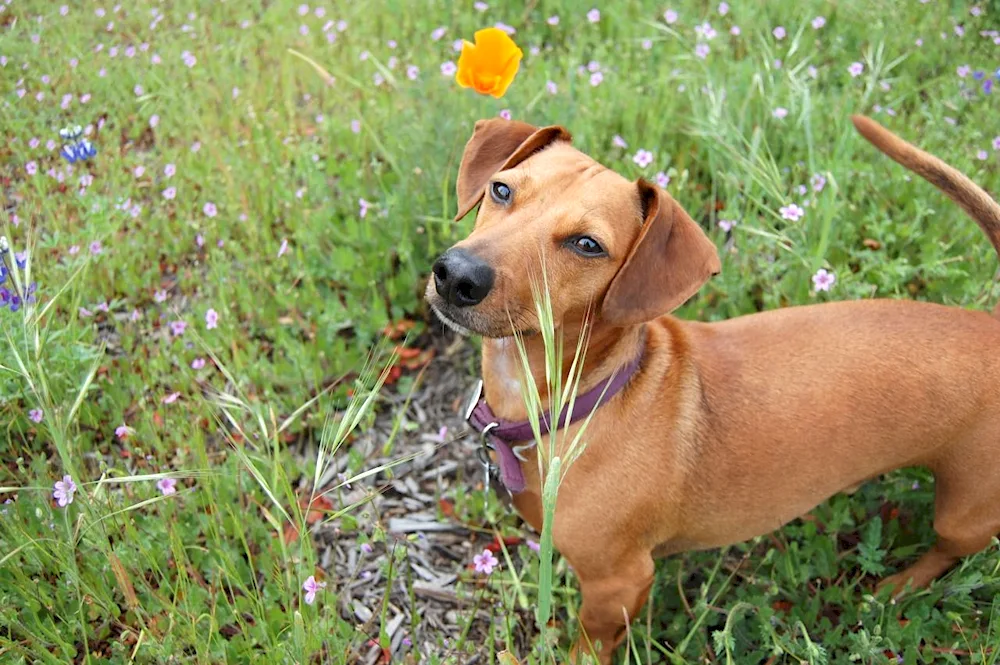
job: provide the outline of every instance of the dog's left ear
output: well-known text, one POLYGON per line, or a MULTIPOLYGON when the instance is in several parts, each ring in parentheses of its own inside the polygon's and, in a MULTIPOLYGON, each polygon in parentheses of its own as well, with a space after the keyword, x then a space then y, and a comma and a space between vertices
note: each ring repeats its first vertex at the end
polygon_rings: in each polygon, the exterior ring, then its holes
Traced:
POLYGON ((473 134, 466 145, 460 165, 456 188, 459 209, 454 221, 461 219, 483 199, 486 186, 492 176, 499 171, 515 166, 539 150, 558 140, 571 141, 571 136, 563 127, 551 126, 540 129, 523 122, 496 118, 477 121, 473 134))
POLYGON ((699 226, 667 192, 640 178, 637 185, 644 216, 643 226, 626 260, 612 281, 604 298, 601 314, 603 320, 622 326, 645 322, 676 309, 696 293, 710 277, 720 272, 721 266, 716 247, 699 226))

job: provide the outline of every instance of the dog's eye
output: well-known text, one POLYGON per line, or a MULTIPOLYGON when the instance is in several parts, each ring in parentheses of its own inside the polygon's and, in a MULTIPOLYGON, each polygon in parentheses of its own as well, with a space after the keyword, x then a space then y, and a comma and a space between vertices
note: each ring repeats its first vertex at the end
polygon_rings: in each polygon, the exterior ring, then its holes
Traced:
POLYGON ((596 240, 588 236, 580 236, 571 240, 570 245, 576 252, 582 255, 590 257, 599 256, 605 253, 602 247, 596 240))
POLYGON ((494 182, 491 186, 491 195, 494 201, 501 204, 506 204, 510 202, 512 193, 508 185, 501 182, 494 182))

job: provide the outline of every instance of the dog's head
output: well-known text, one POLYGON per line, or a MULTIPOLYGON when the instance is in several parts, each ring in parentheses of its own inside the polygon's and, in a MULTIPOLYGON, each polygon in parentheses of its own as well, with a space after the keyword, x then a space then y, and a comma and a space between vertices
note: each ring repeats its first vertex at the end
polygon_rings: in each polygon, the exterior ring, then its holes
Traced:
POLYGON ((571 146, 569 132, 558 126, 539 128, 520 122, 499 119, 478 121, 464 152, 457 180, 458 221, 481 202, 473 233, 437 258, 427 290, 427 300, 445 322, 457 330, 497 338, 538 329, 531 283, 541 284, 543 269, 551 300, 556 329, 581 323, 588 314, 597 322, 622 327, 641 323, 671 311, 691 297, 721 267, 713 242, 667 192, 643 180, 632 183, 571 146))

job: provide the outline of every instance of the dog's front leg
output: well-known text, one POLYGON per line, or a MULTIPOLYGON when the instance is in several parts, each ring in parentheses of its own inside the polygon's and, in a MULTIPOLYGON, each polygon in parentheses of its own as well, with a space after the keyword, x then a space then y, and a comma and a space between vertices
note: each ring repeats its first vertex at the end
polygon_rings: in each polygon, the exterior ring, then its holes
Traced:
POLYGON ((635 553, 614 560, 614 565, 609 566, 607 560, 592 569, 576 568, 583 597, 583 602, 580 614, 582 633, 572 651, 572 662, 577 663, 586 662, 582 654, 595 655, 601 665, 611 665, 614 650, 626 635, 627 624, 635 618, 647 600, 654 578, 654 562, 649 551, 635 553))

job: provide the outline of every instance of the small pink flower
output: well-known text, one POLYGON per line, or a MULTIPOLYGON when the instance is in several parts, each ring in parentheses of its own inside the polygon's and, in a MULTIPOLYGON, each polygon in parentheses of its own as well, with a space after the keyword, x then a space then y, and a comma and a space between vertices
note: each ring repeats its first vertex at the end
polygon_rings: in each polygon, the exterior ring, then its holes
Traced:
POLYGON ((151 116, 149 120, 149 124, 150 128, 154 128, 154 129, 158 126, 159 122, 159 116, 155 114, 151 116))
POLYGON ((829 291, 836 281, 836 277, 835 274, 821 268, 813 275, 812 280, 815 288, 817 292, 822 291, 829 291))
POLYGON ((442 26, 443 27, 439 27, 432 31, 431 35, 432 41, 438 41, 443 38, 447 31, 447 28, 442 26))
POLYGON ((801 219, 804 214, 803 208, 793 203, 786 206, 781 207, 779 211, 782 217, 787 220, 794 221, 801 219))
POLYGON ((350 126, 351 131, 355 134, 359 134, 361 130, 361 125, 360 121, 355 119, 351 121, 350 126))
POLYGON ((811 185, 814 192, 820 192, 824 189, 826 182, 826 178, 821 174, 817 173, 812 176, 811 181, 811 185))
POLYGON ((590 23, 595 24, 599 22, 601 18, 601 14, 599 10, 594 8, 587 12, 587 19, 590 23))
POLYGON ((787 108, 781 107, 776 107, 772 113, 773 117, 777 119, 783 119, 787 116, 788 112, 787 108))
POLYGON ((94 241, 89 245, 89 249, 92 255, 97 255, 101 254, 103 250, 102 245, 100 241, 94 241))
POLYGON ((124 440, 128 438, 131 434, 132 430, 123 423, 115 429, 115 433, 116 437, 120 440, 124 440))
POLYGON ((555 82, 551 81, 547 81, 546 86, 546 90, 549 94, 554 95, 558 93, 558 88, 555 82))
POLYGON ((546 23, 550 26, 555 26, 559 25, 560 19, 558 15, 554 15, 547 18, 546 23))
POLYGON ((663 17, 667 24, 673 24, 677 22, 679 17, 678 12, 672 9, 669 9, 664 12, 663 17))
POLYGON ((992 144, 993 150, 998 151, 1000 151, 1000 134, 993 139, 992 144))
POLYGON ((216 329, 218 320, 218 314, 215 309, 210 309, 205 313, 206 329, 216 329))
POLYGON ((741 34, 741 30, 739 26, 737 25, 733 25, 730 29, 730 34, 734 36, 738 36, 741 34))
POLYGON ((164 404, 171 404, 177 401, 180 396, 180 392, 175 392, 169 394, 162 398, 161 402, 164 404))
POLYGON ((302 587, 305 592, 304 600, 308 605, 312 605, 315 602, 316 594, 326 588, 327 584, 326 582, 319 582, 315 580, 314 576, 310 575, 304 582, 302 587))
POLYGON ((971 70, 970 65, 962 65, 957 68, 956 73, 960 78, 964 78, 968 76, 971 70))
POLYGON ((169 477, 164 477, 157 481, 156 486, 163 496, 168 496, 176 493, 177 479, 169 477))
POLYGON ((287 239, 283 239, 280 245, 277 256, 279 258, 283 256, 288 250, 288 243, 287 239))
POLYGON ((848 67, 848 71, 851 76, 856 78, 862 74, 864 70, 864 65, 859 62, 854 62, 848 67))
POLYGON ((197 370, 203 369, 206 363, 204 358, 199 357, 195 359, 191 362, 191 368, 197 370))
POLYGON ((989 158, 988 157, 988 152, 985 150, 981 149, 977 151, 976 155, 979 160, 984 161, 989 158))
POLYGON ((35 175, 37 172, 37 163, 34 161, 30 161, 25 164, 25 169, 28 175, 35 175))
POLYGON ((176 195, 176 187, 171 186, 162 191, 163 197, 168 200, 173 200, 176 195))
POLYGON ((653 160, 653 156, 652 152, 640 148, 633 157, 633 162, 641 168, 646 168, 653 160))
POLYGON ((134 94, 137 96, 141 96, 143 95, 144 91, 141 85, 136 85, 134 88, 134 94))
POLYGON ((142 176, 144 174, 145 170, 144 166, 140 165, 136 166, 133 172, 135 177, 138 178, 142 176))
POLYGON ((61 481, 57 481, 54 485, 53 498, 56 499, 58 506, 63 508, 72 503, 74 498, 74 494, 78 489, 70 475, 64 475, 61 481))
POLYGON ((824 27, 826 23, 826 20, 824 16, 818 16, 811 20, 812 29, 818 30, 824 27))
POLYGON ((699 38, 706 40, 712 40, 717 36, 717 32, 707 21, 695 27, 695 31, 699 38))
POLYGON ((457 68, 455 63, 451 61, 446 62, 441 64, 440 69, 441 74, 446 77, 450 77, 455 75, 457 68))
POLYGON ((419 74, 419 69, 416 65, 411 65, 407 67, 406 72, 407 78, 412 81, 418 80, 419 74))
POLYGON ((696 56, 701 59, 705 59, 710 52, 710 48, 707 44, 703 43, 698 43, 695 48, 694 52, 696 56))
POLYGON ((662 188, 666 188, 669 184, 671 180, 669 175, 661 171, 654 176, 656 184, 662 188))
POLYGON ((531 539, 527 539, 526 544, 529 549, 535 552, 540 552, 541 548, 540 544, 538 542, 531 539))
POLYGON ((488 5, 484 2, 480 1, 476 1, 473 6, 476 10, 480 12, 484 12, 488 9, 488 5))
POLYGON ((203 208, 203 213, 207 216, 211 218, 215 217, 218 211, 216 205, 212 202, 207 202, 203 208))
POLYGON ((489 576, 499 564, 499 562, 490 550, 484 549, 482 553, 474 556, 473 560, 475 572, 489 576))
POLYGON ((773 29, 772 33, 776 40, 783 40, 786 36, 786 29, 782 26, 778 26, 773 29))
POLYGON ((727 2, 721 2, 718 6, 717 10, 720 15, 724 15, 728 14, 730 7, 727 2))
POLYGON ((371 204, 363 198, 359 198, 359 218, 365 218, 368 212, 369 208, 371 204))
POLYGON ((180 336, 185 332, 187 325, 186 321, 181 320, 171 321, 169 325, 172 335, 176 336, 180 336))
POLYGON ((36 423, 36 424, 41 422, 43 418, 43 411, 40 409, 33 409, 29 411, 29 419, 36 423))
POLYGON ((603 81, 603 73, 599 71, 593 73, 590 77, 590 82, 589 80, 591 86, 596 87, 600 85, 603 81))
POLYGON ((498 115, 503 119, 507 120, 511 120, 511 113, 509 109, 502 109, 499 113, 498 115))

